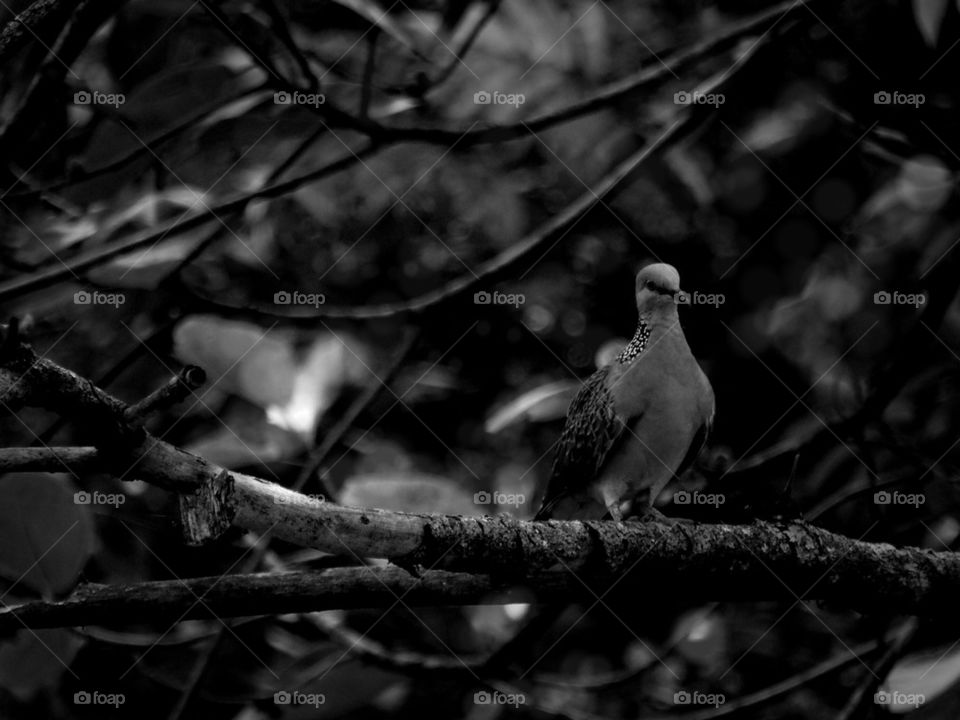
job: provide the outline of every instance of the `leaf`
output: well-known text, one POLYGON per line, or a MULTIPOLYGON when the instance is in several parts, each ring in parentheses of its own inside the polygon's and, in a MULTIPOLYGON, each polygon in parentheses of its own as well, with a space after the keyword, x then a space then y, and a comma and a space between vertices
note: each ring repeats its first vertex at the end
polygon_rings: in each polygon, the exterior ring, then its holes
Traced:
MULTIPOLYGON (((201 191, 180 186, 158 192, 152 189, 132 198, 126 198, 122 203, 123 209, 108 216, 99 221, 98 232, 108 242, 118 237, 144 231, 200 211, 210 202, 201 191)), ((199 238, 209 231, 204 228, 199 228, 172 239, 166 239, 143 250, 127 253, 104 265, 90 270, 90 277, 94 282, 114 287, 151 288, 195 247, 199 238)))
POLYGON ((482 506, 475 505, 471 494, 448 479, 423 473, 373 473, 351 477, 343 485, 340 501, 347 506, 382 508, 404 512, 429 513, 474 516, 480 515, 482 506))
POLYGON ((333 0, 340 5, 352 11, 395 39, 423 60, 427 59, 418 48, 416 40, 409 32, 395 21, 384 8, 371 0, 333 0))
POLYGON ((182 320, 174 331, 174 355, 183 362, 198 365, 204 369, 210 379, 210 385, 238 395, 264 408, 289 402, 292 394, 296 367, 291 340, 278 332, 269 332, 254 324, 240 321, 228 321, 215 316, 197 315, 182 320))
POLYGON ((916 708, 916 700, 922 697, 919 703, 926 704, 960 681, 960 649, 951 644, 938 648, 906 656, 896 663, 887 676, 878 694, 886 693, 885 704, 890 712, 898 714, 908 713, 916 708))
POLYGON ((87 507, 74 503, 74 491, 65 476, 45 473, 15 473, 0 479, 0 490, 5 500, 0 506, 0 573, 12 582, 21 583, 47 597, 64 593, 72 587, 94 550, 95 538, 92 521, 87 507))
POLYGON ((261 422, 254 427, 248 422, 245 427, 238 427, 234 422, 225 420, 227 427, 221 426, 209 435, 186 446, 186 450, 218 465, 232 469, 280 461, 289 459, 303 451, 303 442, 295 434, 268 423, 261 413, 261 422))
POLYGON ((564 417, 571 400, 581 384, 577 381, 559 381, 545 384, 523 393, 489 416, 485 423, 485 432, 492 434, 497 433, 518 422, 525 421, 543 422, 564 417))
POLYGON ((325 333, 319 336, 310 347, 303 361, 294 369, 292 392, 286 402, 272 404, 266 408, 268 420, 279 427, 300 434, 306 441, 312 441, 316 424, 321 414, 333 404, 345 384, 358 384, 366 380, 369 374, 366 363, 367 349, 352 337, 344 334, 336 335, 325 333))
POLYGON ((913 13, 918 28, 925 41, 932 47, 936 46, 948 5, 948 0, 913 0, 913 13))
POLYGON ((29 701, 42 690, 52 692, 59 686, 61 677, 86 642, 67 629, 40 629, 29 632, 19 632, 15 638, 0 645, 0 686, 23 702, 29 701))
POLYGON ((928 155, 922 155, 905 160, 901 167, 897 187, 900 199, 911 209, 931 212, 940 208, 951 195, 955 182, 950 171, 939 158, 928 155))

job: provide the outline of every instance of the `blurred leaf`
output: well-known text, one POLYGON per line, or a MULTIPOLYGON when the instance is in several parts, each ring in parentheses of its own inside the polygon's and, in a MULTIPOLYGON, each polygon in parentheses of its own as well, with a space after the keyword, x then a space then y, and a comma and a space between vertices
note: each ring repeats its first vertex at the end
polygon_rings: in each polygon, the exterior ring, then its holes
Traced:
POLYGON ((63 593, 72 587, 94 550, 95 537, 88 507, 74 503, 74 491, 65 476, 45 473, 16 473, 5 476, 0 482, 0 490, 6 500, 0 506, 0 573, 12 582, 21 582, 47 597, 63 593))
POLYGON ((286 460, 303 451, 304 447, 303 441, 296 434, 269 423, 264 415, 260 414, 261 422, 254 424, 249 421, 240 426, 231 419, 225 419, 226 427, 221 426, 210 434, 186 446, 186 450, 202 457, 208 461, 231 469, 286 460))
POLYGON ((485 431, 492 434, 497 433, 520 421, 542 422, 565 417, 569 404, 581 384, 578 380, 553 382, 537 387, 522 394, 489 416, 485 423, 485 431))
POLYGON ((677 178, 683 184, 699 206, 706 207, 713 203, 715 198, 713 189, 708 178, 707 170, 704 166, 705 159, 690 152, 689 148, 678 147, 672 149, 663 156, 667 165, 677 178))
POLYGON ((413 513, 436 513, 456 515, 476 516, 481 514, 480 507, 474 503, 472 494, 445 478, 426 474, 425 473, 382 473, 354 476, 345 482, 341 492, 341 503, 348 506, 380 508, 413 513))
POLYGON ((365 346, 351 336, 323 333, 312 343, 303 361, 298 363, 294 371, 292 392, 286 402, 272 404, 266 407, 268 420, 279 427, 298 433, 307 441, 312 441, 317 421, 321 414, 331 406, 345 384, 359 384, 367 380, 369 373, 365 358, 369 354, 365 346))
POLYGON ((726 660, 726 637, 721 619, 715 615, 713 606, 705 606, 686 613, 678 619, 672 635, 672 640, 680 654, 703 668, 705 674, 709 674, 713 668, 721 667, 726 660))
POLYGON ((887 706, 891 713, 904 714, 917 708, 906 699, 923 695, 922 703, 927 704, 950 687, 956 684, 960 676, 960 648, 954 644, 905 656, 894 665, 881 686, 881 692, 888 692, 891 703, 887 706))
POLYGON ((15 638, 0 645, 0 686, 21 701, 28 701, 41 691, 53 692, 59 685, 62 676, 84 644, 83 640, 67 629, 40 629, 18 633, 15 638))
POLYGON ((270 332, 252 323, 225 320, 216 316, 194 315, 178 324, 174 332, 174 355, 184 363, 198 365, 205 370, 212 386, 234 393, 264 408, 274 405, 286 405, 291 399, 297 367, 290 338, 278 332, 270 332))
MULTIPOLYGON (((98 232, 106 242, 138 233, 204 210, 205 194, 187 187, 179 186, 158 192, 151 189, 135 197, 126 199, 118 203, 122 209, 99 220, 98 232)), ((205 228, 199 228, 172 239, 165 239, 145 249, 122 255, 109 263, 90 270, 90 278, 95 282, 114 287, 141 288, 153 288, 161 278, 183 259, 196 244, 198 238, 209 231, 205 228)))
POLYGON ((948 6, 948 0, 913 0, 913 12, 917 26, 928 45, 936 47, 942 25, 948 6))
POLYGON ((333 1, 352 11, 411 50, 422 59, 426 60, 418 48, 416 39, 412 34, 393 19, 386 10, 377 3, 370 0, 335 0, 333 1))
POLYGON ((923 155, 908 159, 902 164, 899 180, 899 188, 902 199, 910 207, 917 210, 932 211, 939 209, 952 193, 955 182, 950 171, 938 157, 923 155))
MULTIPOLYGON (((818 89, 807 85, 798 85, 789 89, 789 96, 774 108, 763 112, 746 128, 741 137, 744 145, 751 151, 758 154, 767 154, 782 155, 804 141, 804 135, 815 122, 825 116, 827 112, 818 101, 818 89)), ((738 142, 733 148, 738 154, 746 149, 738 142)))

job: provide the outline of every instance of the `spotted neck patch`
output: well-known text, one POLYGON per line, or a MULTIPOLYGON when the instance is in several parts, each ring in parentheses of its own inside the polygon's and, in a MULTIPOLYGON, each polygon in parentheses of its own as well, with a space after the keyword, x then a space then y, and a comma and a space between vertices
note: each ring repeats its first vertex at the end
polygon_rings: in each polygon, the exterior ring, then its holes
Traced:
POLYGON ((618 363, 623 364, 630 362, 642 352, 646 347, 651 332, 646 323, 641 320, 633 337, 616 358, 618 363))

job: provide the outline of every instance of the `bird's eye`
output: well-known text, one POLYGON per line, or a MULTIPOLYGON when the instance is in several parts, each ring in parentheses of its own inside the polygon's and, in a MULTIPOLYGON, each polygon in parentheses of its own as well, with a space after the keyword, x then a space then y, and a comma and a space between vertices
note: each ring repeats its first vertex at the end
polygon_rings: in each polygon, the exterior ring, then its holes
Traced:
POLYGON ((646 281, 645 285, 648 290, 655 290, 655 283, 651 280, 647 280, 649 281, 646 281))

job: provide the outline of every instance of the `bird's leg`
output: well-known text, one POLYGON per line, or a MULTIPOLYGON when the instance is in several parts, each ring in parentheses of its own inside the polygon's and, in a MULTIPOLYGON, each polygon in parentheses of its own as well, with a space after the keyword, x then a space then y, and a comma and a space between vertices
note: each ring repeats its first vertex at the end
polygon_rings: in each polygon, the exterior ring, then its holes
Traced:
POLYGON ((668 525, 674 525, 681 521, 675 518, 670 518, 657 509, 649 505, 645 504, 628 518, 628 522, 657 522, 668 525))

